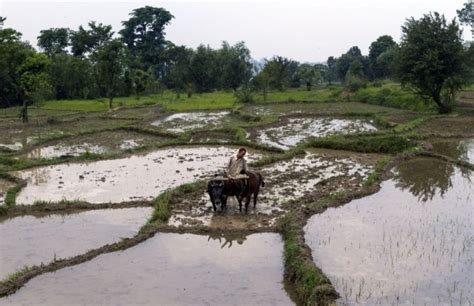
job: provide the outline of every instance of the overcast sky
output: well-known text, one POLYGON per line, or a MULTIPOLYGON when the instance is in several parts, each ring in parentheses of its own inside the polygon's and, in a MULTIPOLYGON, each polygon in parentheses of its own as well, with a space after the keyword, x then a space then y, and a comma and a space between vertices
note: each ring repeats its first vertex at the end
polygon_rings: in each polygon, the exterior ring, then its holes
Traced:
MULTIPOLYGON (((400 27, 408 17, 419 17, 431 11, 437 11, 453 19, 456 15, 456 9, 461 8, 465 0, 319 0, 281 0, 277 1, 263 0, 243 1, 231 0, 207 1, 185 0, 163 1, 77 0, 62 1, 57 0, 0 0, 0 15, 8 18, 4 27, 11 27, 23 33, 23 38, 34 45, 40 30, 55 27, 67 27, 74 29, 93 20, 112 25, 115 32, 120 30, 122 21, 128 19, 128 14, 135 8, 147 5, 163 7, 170 11, 175 17, 167 28, 167 39, 179 44, 195 47, 203 43, 217 48, 224 39, 232 44, 238 41, 244 41, 250 50, 253 58, 258 59, 275 55, 282 55, 302 62, 306 61, 315 62, 325 61, 331 55, 339 56, 355 45, 359 46, 365 55, 368 51, 368 47, 378 36, 386 34, 391 35, 398 41, 401 33, 400 27)), ((469 29, 465 27, 464 36, 467 40, 470 35, 469 29)))

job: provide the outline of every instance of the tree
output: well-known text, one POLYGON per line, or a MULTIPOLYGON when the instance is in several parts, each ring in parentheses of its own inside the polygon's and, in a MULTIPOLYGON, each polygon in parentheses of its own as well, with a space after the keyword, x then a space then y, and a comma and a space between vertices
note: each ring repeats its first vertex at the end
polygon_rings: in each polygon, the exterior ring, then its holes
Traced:
POLYGON ((255 77, 253 80, 254 85, 257 90, 261 90, 263 95, 264 101, 268 100, 267 99, 267 96, 268 90, 270 86, 271 80, 271 78, 268 72, 268 70, 261 70, 255 77))
POLYGON ((269 60, 265 60, 266 63, 263 69, 270 79, 270 86, 278 90, 282 91, 289 86, 290 82, 290 66, 293 61, 287 58, 280 56, 275 56, 269 60))
POLYGON ((70 31, 71 50, 74 56, 84 56, 92 54, 96 52, 100 48, 107 42, 111 40, 114 33, 112 30, 112 26, 108 25, 104 25, 101 23, 97 23, 94 21, 90 21, 88 25, 90 29, 86 30, 80 25, 78 31, 70 31))
POLYGON ((146 72, 142 70, 138 69, 137 68, 134 72, 133 79, 133 87, 138 100, 140 98, 140 94, 144 92, 148 86, 150 82, 150 75, 146 72))
POLYGON ((128 21, 122 21, 123 29, 119 32, 123 41, 127 46, 133 56, 139 58, 139 61, 143 64, 142 68, 146 70, 152 66, 154 66, 156 77, 160 76, 160 72, 163 67, 160 63, 163 58, 163 52, 166 44, 165 35, 165 28, 174 17, 170 12, 163 8, 159 8, 148 6, 133 10, 128 21))
POLYGON ((116 95, 125 72, 127 56, 125 47, 121 41, 117 39, 115 39, 105 43, 97 52, 96 61, 97 59, 97 68, 99 81, 106 90, 106 94, 109 99, 109 110, 112 110, 113 99, 116 95))
POLYGON ((308 64, 303 64, 298 67, 297 74, 299 79, 306 87, 307 91, 311 90, 312 85, 318 83, 321 77, 321 75, 319 71, 315 69, 312 65, 308 64))
POLYGON ((67 28, 52 28, 40 31, 40 35, 37 37, 38 41, 38 46, 49 56, 53 56, 60 53, 66 53, 67 51, 66 49, 69 45, 69 36, 70 30, 67 28))
POLYGON ((461 10, 457 10, 457 12, 459 19, 462 24, 468 25, 472 27, 474 26, 474 3, 470 1, 471 2, 466 2, 461 10))
POLYGON ((461 31, 456 21, 447 22, 445 17, 436 13, 430 13, 417 20, 413 18, 408 19, 402 28, 402 37, 399 54, 398 67, 401 80, 403 84, 412 86, 419 95, 425 98, 431 98, 437 105, 440 113, 448 113, 452 111, 452 107, 455 101, 455 94, 463 85, 466 81, 468 74, 464 49, 462 44, 461 31))
POLYGON ((387 66, 378 66, 378 60, 379 56, 397 46, 397 45, 391 36, 387 35, 379 36, 376 41, 372 42, 369 48, 369 56, 370 66, 373 73, 374 78, 381 78, 387 76, 389 73, 383 70, 387 66))
POLYGON ((49 78, 47 71, 51 61, 43 54, 32 52, 25 60, 19 68, 19 91, 23 101, 23 106, 21 110, 21 116, 23 123, 28 122, 28 104, 36 102, 50 96, 52 91, 49 78))
POLYGON ((335 68, 337 76, 341 81, 345 81, 346 76, 349 69, 353 61, 357 60, 361 62, 362 64, 363 60, 363 57, 360 50, 357 46, 353 46, 344 54, 336 60, 336 66, 335 68))
POLYGON ((164 70, 165 72, 164 78, 167 86, 174 89, 179 99, 181 92, 187 89, 188 93, 188 97, 191 97, 193 89, 191 71, 191 60, 193 56, 194 52, 192 49, 187 48, 184 46, 177 46, 171 43, 166 46, 165 56, 166 60, 166 65, 164 70))
POLYGON ((217 82, 218 80, 216 72, 217 64, 216 66, 217 59, 216 61, 217 53, 208 46, 200 45, 196 50, 192 56, 190 63, 190 72, 192 81, 196 86, 197 92, 208 92, 215 89, 217 86, 217 82))
POLYGON ((336 64, 337 63, 336 59, 332 56, 329 56, 327 60, 327 68, 328 66, 326 77, 327 82, 330 84, 334 81, 336 81, 337 77, 336 64))
POLYGON ((231 89, 235 90, 243 84, 247 84, 252 75, 252 70, 253 66, 251 62, 250 50, 245 46, 244 42, 239 42, 232 46, 228 42, 223 41, 221 49, 217 50, 216 57, 217 73, 219 81, 218 85, 220 89, 231 89))

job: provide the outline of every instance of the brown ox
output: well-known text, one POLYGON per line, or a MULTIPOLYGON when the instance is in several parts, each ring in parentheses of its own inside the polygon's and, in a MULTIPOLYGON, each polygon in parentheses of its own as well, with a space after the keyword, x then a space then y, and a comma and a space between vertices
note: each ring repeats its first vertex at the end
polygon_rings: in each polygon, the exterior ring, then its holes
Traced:
POLYGON ((242 211, 242 200, 245 199, 245 210, 248 211, 248 207, 253 194, 254 209, 256 207, 257 199, 260 187, 264 187, 264 183, 262 175, 259 173, 248 172, 247 175, 249 176, 247 185, 240 196, 239 193, 239 189, 234 179, 222 180, 211 180, 208 184, 208 193, 213 206, 214 211, 218 210, 216 205, 221 204, 221 210, 226 212, 227 208, 227 200, 229 196, 236 196, 239 203, 239 210, 242 211))

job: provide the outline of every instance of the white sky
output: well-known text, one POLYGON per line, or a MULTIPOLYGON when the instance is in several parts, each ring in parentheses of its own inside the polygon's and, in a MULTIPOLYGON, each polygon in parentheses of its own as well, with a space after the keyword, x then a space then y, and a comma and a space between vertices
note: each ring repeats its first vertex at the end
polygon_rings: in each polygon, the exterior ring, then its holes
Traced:
MULTIPOLYGON (((92 20, 112 25, 115 32, 121 30, 121 21, 128 19, 128 15, 133 9, 147 5, 163 7, 170 11, 175 17, 167 28, 167 39, 179 44, 195 47, 203 43, 217 48, 224 39, 232 43, 243 40, 251 51, 252 57, 256 59, 278 55, 286 56, 302 62, 306 61, 315 62, 324 61, 331 55, 338 56, 348 50, 351 46, 358 45, 364 54, 368 53, 368 47, 378 36, 386 34, 393 36, 398 42, 401 32, 400 27, 408 17, 419 17, 431 11, 437 11, 453 19, 456 15, 456 10, 462 7, 464 0, 314 0, 281 0, 277 1, 263 0, 244 1, 230 0, 199 1, 195 0, 154 1, 138 0, 134 1, 106 0, 48 0, 0 0, 0 15, 8 18, 4 27, 11 27, 23 33, 23 38, 35 45, 40 30, 55 27, 68 27, 76 30, 79 25, 85 25, 92 20)), ((465 39, 469 38, 470 30, 465 27, 464 34, 465 39)))

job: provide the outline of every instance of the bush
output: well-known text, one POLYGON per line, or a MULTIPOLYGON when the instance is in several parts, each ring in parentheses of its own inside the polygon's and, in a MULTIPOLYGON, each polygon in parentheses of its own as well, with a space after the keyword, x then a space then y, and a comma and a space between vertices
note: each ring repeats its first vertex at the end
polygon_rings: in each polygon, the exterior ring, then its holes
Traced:
POLYGON ((236 98, 237 102, 242 103, 252 103, 255 101, 254 97, 254 93, 252 89, 248 86, 244 86, 237 90, 236 90, 234 94, 236 98))

